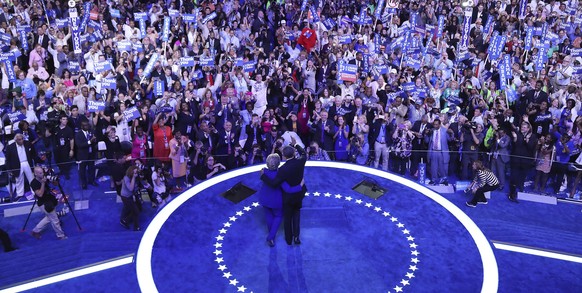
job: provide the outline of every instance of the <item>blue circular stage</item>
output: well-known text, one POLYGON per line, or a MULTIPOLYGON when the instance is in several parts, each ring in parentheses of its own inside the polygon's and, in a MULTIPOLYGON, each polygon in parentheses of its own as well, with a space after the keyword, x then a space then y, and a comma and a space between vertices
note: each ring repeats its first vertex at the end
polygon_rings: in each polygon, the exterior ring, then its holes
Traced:
POLYGON ((488 240, 468 216, 448 200, 425 187, 392 174, 370 168, 334 162, 308 162, 305 180, 309 190, 305 199, 301 215, 301 245, 288 246, 284 240, 282 228, 278 234, 275 248, 268 247, 265 241, 267 232, 263 212, 254 194, 236 205, 219 195, 239 182, 256 190, 260 189, 259 171, 263 166, 255 166, 233 171, 208 180, 190 189, 175 199, 156 216, 144 233, 136 259, 137 276, 142 292, 309 292, 419 292, 434 291, 457 292, 496 292, 498 287, 498 272, 496 260, 488 240), (351 189, 365 178, 388 190, 383 196, 375 200, 351 189))

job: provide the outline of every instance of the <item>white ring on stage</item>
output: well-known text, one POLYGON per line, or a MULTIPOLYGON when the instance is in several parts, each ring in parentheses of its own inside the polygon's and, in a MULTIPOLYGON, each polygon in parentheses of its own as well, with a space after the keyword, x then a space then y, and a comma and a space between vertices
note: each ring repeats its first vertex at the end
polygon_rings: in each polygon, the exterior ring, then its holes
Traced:
MULTIPOLYGON (((413 189, 435 201, 453 215, 467 230, 473 239, 481 256, 483 268, 483 282, 481 292, 485 293, 498 291, 499 279, 497 262, 491 246, 485 236, 475 223, 461 210, 455 205, 442 196, 426 187, 405 178, 387 172, 358 165, 335 162, 308 161, 306 167, 326 167, 361 172, 391 180, 413 189)), ((253 172, 259 172, 265 165, 256 165, 250 167, 234 170, 202 182, 187 190, 164 207, 151 222, 144 233, 136 255, 136 271, 139 285, 142 292, 158 292, 153 276, 151 263, 153 246, 156 238, 163 225, 173 212, 177 210, 182 204, 200 192, 220 182, 253 172)))

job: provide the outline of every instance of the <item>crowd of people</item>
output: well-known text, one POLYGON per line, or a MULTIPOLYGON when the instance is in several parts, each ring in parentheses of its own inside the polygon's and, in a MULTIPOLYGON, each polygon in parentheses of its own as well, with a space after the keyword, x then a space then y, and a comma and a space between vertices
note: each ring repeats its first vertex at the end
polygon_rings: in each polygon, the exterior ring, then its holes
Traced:
POLYGON ((140 210, 135 200, 128 200, 135 189, 146 190, 156 205, 167 195, 166 182, 180 189, 234 168, 263 163, 270 154, 279 154, 293 140, 306 149, 309 160, 331 160, 366 165, 418 179, 421 164, 427 164, 429 184, 449 184, 449 176, 468 181, 476 175, 472 164, 479 160, 499 179, 497 189, 507 188, 513 201, 529 176, 535 181, 531 191, 548 194, 564 191, 573 198, 582 175, 577 164, 582 142, 582 119, 580 115, 582 60, 581 6, 578 0, 560 1, 410 1, 406 0, 352 1, 266 1, 252 0, 198 1, 179 0, 161 1, 13 1, 0 3, 1 80, 0 103, 3 110, 3 122, 24 138, 17 145, 34 148, 34 158, 7 163, 20 185, 32 181, 32 168, 39 163, 57 166, 62 177, 69 180, 73 162, 79 162, 80 186, 97 185, 94 162, 104 150, 112 186, 124 199, 123 225, 139 229, 135 214, 140 210), (127 155, 133 167, 128 169, 127 155))

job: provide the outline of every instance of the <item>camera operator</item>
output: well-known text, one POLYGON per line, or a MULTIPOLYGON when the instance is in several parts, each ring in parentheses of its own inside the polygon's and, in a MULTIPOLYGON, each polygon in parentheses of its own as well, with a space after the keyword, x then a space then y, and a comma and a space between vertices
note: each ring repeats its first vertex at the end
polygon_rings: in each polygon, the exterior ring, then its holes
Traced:
POLYGON ((139 222, 139 209, 137 204, 135 200, 134 193, 136 189, 136 180, 139 175, 136 166, 130 166, 127 170, 125 176, 123 177, 121 191, 121 198, 123 203, 123 207, 120 219, 120 224, 129 230, 129 223, 133 222, 134 230, 136 231, 140 231, 139 222))
POLYGON ((37 200, 37 203, 40 209, 45 215, 45 216, 36 226, 32 231, 32 236, 38 239, 41 239, 41 233, 46 227, 50 223, 59 240, 67 239, 67 237, 61 228, 59 219, 56 212, 56 207, 58 203, 57 199, 51 192, 49 187, 47 184, 48 179, 44 171, 41 167, 34 167, 34 178, 30 184, 37 200))
POLYGON ((363 133, 359 133, 350 140, 350 144, 348 146, 348 162, 355 163, 359 165, 363 165, 367 164, 369 151, 369 146, 368 142, 363 133))
POLYGON ((153 171, 151 175, 151 179, 153 184, 153 193, 154 191, 153 197, 155 197, 157 205, 152 204, 152 208, 158 206, 161 208, 164 203, 164 201, 168 196, 166 185, 166 178, 167 176, 163 169, 163 164, 156 164, 153 171))
POLYGON ((264 157, 262 149, 261 149, 260 145, 256 144, 255 143, 252 147, 252 149, 250 154, 248 157, 248 165, 254 165, 264 163, 264 157))
POLYGON ((483 129, 483 125, 475 122, 467 122, 463 125, 463 129, 461 133, 460 140, 462 145, 461 174, 461 179, 466 181, 469 177, 469 168, 473 162, 478 160, 479 151, 479 147, 484 139, 483 129))
POLYGON ((327 151, 324 150, 320 148, 318 143, 314 141, 312 141, 308 150, 308 160, 323 161, 330 161, 330 158, 327 152, 327 151))
MULTIPOLYGON (((146 190, 148 194, 149 198, 152 203, 152 207, 156 208, 157 204, 156 196, 153 196, 153 192, 154 192, 151 179, 152 173, 150 169, 143 163, 141 159, 135 159, 134 164, 138 173, 138 176, 136 181, 137 187, 136 191, 146 190)), ((142 204, 141 193, 138 192, 139 196, 136 200, 137 200, 139 210, 142 211, 142 204)))

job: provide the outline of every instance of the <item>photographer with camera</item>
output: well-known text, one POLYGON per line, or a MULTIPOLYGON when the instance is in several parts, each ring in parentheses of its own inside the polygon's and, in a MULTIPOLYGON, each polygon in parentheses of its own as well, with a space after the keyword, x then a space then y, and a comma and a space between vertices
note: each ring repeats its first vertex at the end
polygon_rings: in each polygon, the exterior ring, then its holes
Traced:
MULTIPOLYGON (((41 239, 41 233, 46 227, 50 223, 58 239, 61 240, 67 239, 67 237, 61 228, 60 221, 56 212, 56 207, 58 204, 56 197, 52 193, 48 184, 49 179, 46 175, 44 170, 40 167, 34 167, 34 179, 30 182, 31 187, 34 192, 39 208, 45 215, 45 216, 36 226, 32 231, 32 236, 37 239, 41 239)), ((54 179, 58 180, 58 178, 49 178, 54 179)))
POLYGON ((139 209, 135 199, 134 193, 136 189, 136 181, 139 174, 138 169, 134 166, 130 166, 127 170, 125 176, 123 177, 120 197, 121 197, 123 203, 123 207, 120 219, 120 224, 125 228, 129 229, 129 224, 133 222, 134 231, 140 231, 141 229, 139 226, 139 209))
POLYGON ((330 158, 327 152, 327 151, 324 150, 320 148, 318 143, 314 141, 312 141, 309 147, 308 152, 308 160, 321 161, 330 161, 330 158))
POLYGON ((363 133, 360 133, 351 138, 350 143, 348 146, 348 162, 355 163, 359 165, 366 165, 368 160, 369 150, 369 145, 368 141, 363 133))
POLYGON ((260 164, 264 162, 264 157, 262 148, 258 144, 254 144, 256 145, 253 145, 249 156, 248 155, 248 160, 247 164, 250 165, 260 164))
POLYGON ((474 162, 478 160, 479 152, 479 148, 484 139, 483 129, 483 125, 475 122, 467 122, 463 125, 463 129, 460 136, 460 141, 462 145, 461 173, 461 179, 466 181, 469 177, 469 168, 472 164, 474 162))

